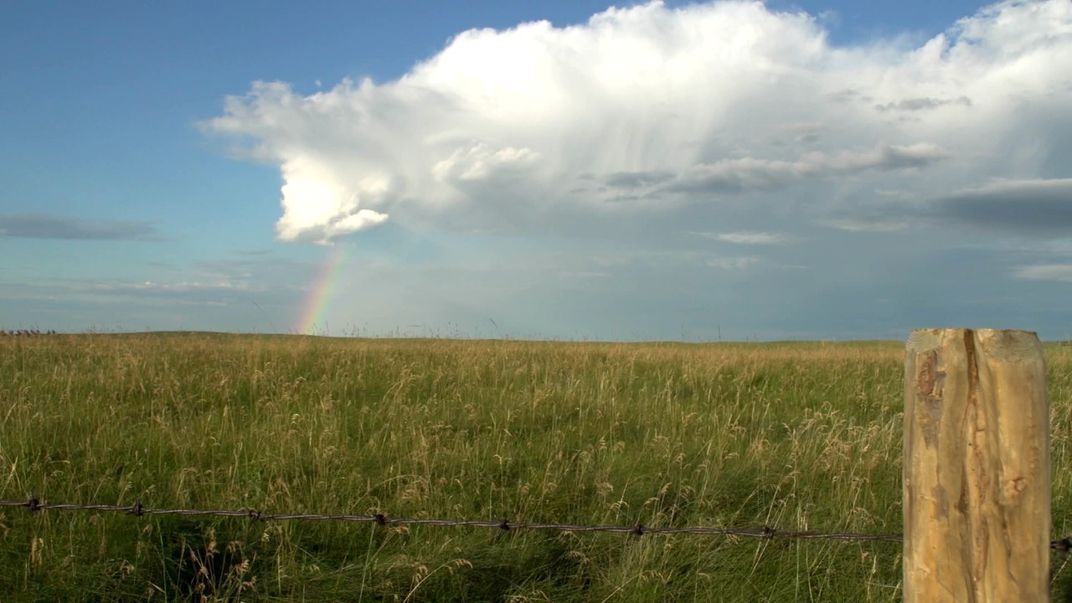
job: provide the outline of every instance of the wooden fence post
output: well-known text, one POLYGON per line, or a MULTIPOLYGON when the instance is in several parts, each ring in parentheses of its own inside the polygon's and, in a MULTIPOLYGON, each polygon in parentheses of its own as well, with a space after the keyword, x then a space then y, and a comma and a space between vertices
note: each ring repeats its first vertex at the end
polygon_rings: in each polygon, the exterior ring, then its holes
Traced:
POLYGON ((904 600, 911 603, 962 602, 989 603, 1049 601, 1050 477, 1049 410, 1044 361, 1040 342, 1033 332, 986 329, 923 329, 912 332, 906 347, 904 449, 904 600))

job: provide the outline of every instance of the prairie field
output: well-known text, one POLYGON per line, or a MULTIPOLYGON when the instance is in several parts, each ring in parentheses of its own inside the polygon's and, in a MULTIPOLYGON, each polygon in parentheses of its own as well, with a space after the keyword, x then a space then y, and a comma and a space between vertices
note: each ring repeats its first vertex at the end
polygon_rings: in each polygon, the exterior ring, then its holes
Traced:
MULTIPOLYGON (((167 333, 163 334, 0 337, 0 499, 129 505, 140 499, 146 506, 326 513, 651 526, 770 526, 778 529, 900 533, 903 345, 897 342, 730 344, 520 342, 449 340, 381 340, 167 333)), ((127 515, 0 509, 0 601, 227 600, 330 601, 898 601, 901 597, 900 543, 742 539, 731 537, 488 530, 471 528, 127 515)), ((1052 406, 1053 536, 1072 534, 1072 347, 1046 345, 1052 406)), ((1054 554, 1054 601, 1072 601, 1072 569, 1054 554)))

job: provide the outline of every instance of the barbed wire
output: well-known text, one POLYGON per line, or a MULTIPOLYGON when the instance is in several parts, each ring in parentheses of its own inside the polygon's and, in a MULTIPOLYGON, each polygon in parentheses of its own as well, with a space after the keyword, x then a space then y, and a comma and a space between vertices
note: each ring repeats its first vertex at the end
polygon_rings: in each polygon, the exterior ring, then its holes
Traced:
POLYGON ((172 508, 149 508, 138 502, 131 505, 49 503, 32 498, 28 500, 0 500, 0 507, 22 507, 32 512, 53 511, 90 511, 123 513, 134 516, 165 515, 204 517, 243 517, 258 521, 332 521, 362 523, 374 523, 379 525, 490 528, 504 531, 519 530, 547 530, 567 532, 598 532, 631 534, 637 536, 649 534, 684 534, 718 536, 732 536, 767 539, 821 539, 851 541, 876 541, 901 542, 901 534, 875 534, 844 532, 791 531, 764 526, 742 528, 645 526, 639 523, 632 525, 598 525, 534 522, 512 522, 508 520, 487 520, 393 517, 381 513, 362 515, 308 513, 265 513, 253 509, 219 510, 172 508))
MULTIPOLYGON (((896 533, 872 533, 783 530, 768 526, 739 528, 699 526, 690 527, 646 526, 639 523, 632 525, 598 525, 533 522, 513 522, 506 520, 486 520, 391 517, 382 513, 360 515, 307 513, 267 513, 248 508, 231 510, 223 509, 149 508, 137 500, 133 505, 48 503, 33 497, 27 500, 0 500, 0 508, 24 508, 31 512, 58 511, 87 511, 122 513, 133 516, 167 515, 197 517, 245 518, 256 521, 331 521, 361 523, 372 523, 382 526, 418 526, 488 528, 505 531, 522 530, 539 530, 569 532, 594 532, 630 534, 636 536, 652 534, 680 534, 755 538, 769 540, 777 539, 891 542, 903 542, 903 535, 896 533)), ((1072 535, 1050 542, 1050 549, 1066 553, 1072 550, 1072 535)))

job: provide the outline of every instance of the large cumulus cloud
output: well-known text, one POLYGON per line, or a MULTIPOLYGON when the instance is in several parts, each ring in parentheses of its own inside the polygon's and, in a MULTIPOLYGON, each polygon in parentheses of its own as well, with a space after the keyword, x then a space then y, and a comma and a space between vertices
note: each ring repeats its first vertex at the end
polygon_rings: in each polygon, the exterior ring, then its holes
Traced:
MULTIPOLYGON (((1045 178, 1066 127, 1072 104, 1072 2, 1053 0, 1037 2, 1008 1, 987 7, 921 44, 895 38, 849 47, 831 45, 822 24, 804 12, 779 12, 756 2, 718 2, 671 9, 659 3, 607 10, 576 26, 557 27, 547 22, 525 23, 508 30, 477 29, 458 34, 442 50, 393 82, 346 81, 327 91, 304 95, 285 83, 255 83, 246 95, 227 98, 224 114, 205 123, 208 130, 241 139, 247 156, 278 165, 284 181, 277 233, 281 240, 324 242, 392 220, 448 228, 514 228, 519 223, 554 225, 555 216, 573 212, 660 211, 684 206, 718 208, 729 200, 755 205, 758 211, 777 203, 794 203, 810 208, 816 222, 858 228, 872 201, 944 199, 954 191, 971 191, 944 202, 949 216, 1000 223, 1012 184, 1045 178)), ((1067 199, 1053 197, 1060 183, 1027 189, 1052 211, 1064 215, 1067 199)))

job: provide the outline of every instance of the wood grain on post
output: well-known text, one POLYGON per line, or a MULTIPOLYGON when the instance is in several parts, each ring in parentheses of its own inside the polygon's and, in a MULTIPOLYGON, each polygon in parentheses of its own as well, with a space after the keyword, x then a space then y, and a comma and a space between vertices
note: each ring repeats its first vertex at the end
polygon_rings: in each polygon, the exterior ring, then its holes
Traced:
POLYGON ((960 602, 993 603, 1049 600, 1050 479, 1049 410, 1042 346, 1034 332, 984 329, 925 329, 913 331, 906 348, 904 455, 904 601, 913 603, 960 602))

